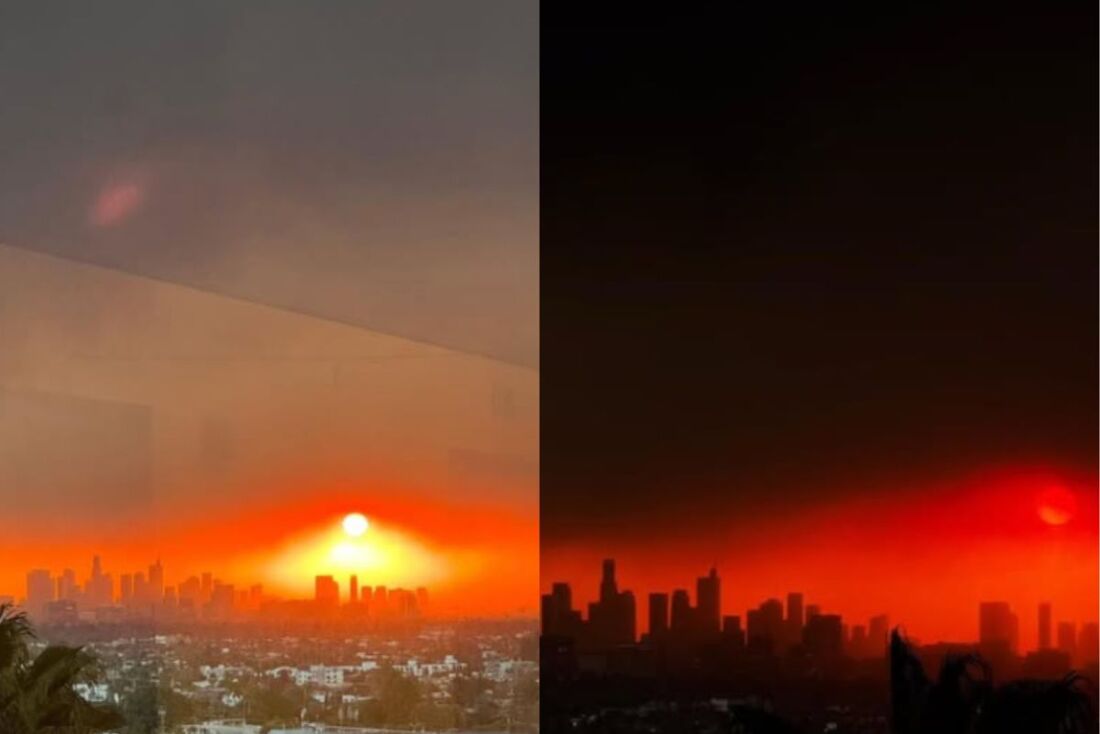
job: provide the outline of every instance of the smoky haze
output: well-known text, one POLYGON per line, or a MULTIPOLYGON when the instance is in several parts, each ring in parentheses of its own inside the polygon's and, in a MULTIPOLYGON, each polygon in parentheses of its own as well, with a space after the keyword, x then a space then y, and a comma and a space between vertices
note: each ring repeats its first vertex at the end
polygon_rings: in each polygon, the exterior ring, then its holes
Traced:
POLYGON ((0 242, 66 257, 530 366, 538 365, 537 312, 537 4, 480 0, 459 5, 422 2, 329 3, 310 7, 296 3, 78 4, 21 4, 0 10, 0 92, 7 101, 0 125, 0 242))

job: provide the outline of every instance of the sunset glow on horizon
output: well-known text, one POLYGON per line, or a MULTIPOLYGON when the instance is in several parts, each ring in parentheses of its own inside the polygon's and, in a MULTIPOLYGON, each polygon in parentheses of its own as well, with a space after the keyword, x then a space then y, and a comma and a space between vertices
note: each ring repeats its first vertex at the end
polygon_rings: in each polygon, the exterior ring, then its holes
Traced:
POLYGON ((693 531, 666 525, 658 536, 642 540, 626 536, 610 537, 599 548, 577 543, 544 548, 541 561, 543 594, 554 581, 572 581, 575 603, 580 607, 596 597, 602 557, 616 558, 621 587, 635 591, 640 630, 647 629, 645 594, 685 587, 695 598, 694 581, 715 563, 722 578, 724 614, 741 614, 768 598, 782 598, 796 590, 827 611, 842 614, 847 624, 865 624, 871 615, 885 613, 915 638, 925 642, 976 640, 979 601, 1008 601, 1020 617, 1020 642, 1026 650, 1036 646, 1037 604, 1051 601, 1057 621, 1097 622, 1098 567, 1095 549, 1098 536, 1096 482, 1053 477, 1050 472, 1023 468, 980 473, 966 480, 895 494, 880 493, 743 523, 734 518, 726 531, 701 521, 693 531), (1076 513, 1062 509, 1053 518, 1035 510, 1049 504, 1054 508, 1077 507, 1076 513))

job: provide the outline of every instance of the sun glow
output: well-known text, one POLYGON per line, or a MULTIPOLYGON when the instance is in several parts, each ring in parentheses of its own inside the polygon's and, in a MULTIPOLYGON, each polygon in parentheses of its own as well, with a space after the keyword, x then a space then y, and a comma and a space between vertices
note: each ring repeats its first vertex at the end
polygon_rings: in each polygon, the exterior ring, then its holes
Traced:
POLYGON ((360 537, 366 532, 369 526, 367 518, 362 513, 351 513, 344 517, 342 524, 344 531, 349 537, 360 537))
POLYGON ((1076 510, 1076 499, 1071 492, 1061 487, 1051 487, 1040 493, 1037 499, 1037 511, 1042 521, 1049 525, 1056 526, 1064 525, 1071 520, 1076 510))
POLYGON ((341 578, 355 573, 363 584, 411 587, 435 583, 449 576, 448 565, 444 558, 413 537, 393 528, 371 521, 359 513, 351 513, 325 527, 300 534, 289 541, 267 562, 268 578, 278 586, 287 590, 304 591, 311 590, 314 576, 328 573, 341 578))

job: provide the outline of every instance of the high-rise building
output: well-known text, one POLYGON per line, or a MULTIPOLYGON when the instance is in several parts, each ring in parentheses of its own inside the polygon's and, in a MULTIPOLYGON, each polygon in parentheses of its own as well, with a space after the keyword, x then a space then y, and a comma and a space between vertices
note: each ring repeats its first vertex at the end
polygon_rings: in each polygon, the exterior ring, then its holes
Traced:
POLYGON ((579 611, 573 609, 572 602, 571 588, 568 583, 556 582, 552 585, 550 594, 542 595, 542 613, 543 635, 567 637, 576 640, 581 633, 583 625, 579 611))
POLYGON ((804 598, 802 593, 798 592, 789 592, 787 596, 787 615, 786 619, 787 635, 788 640, 792 643, 796 643, 802 640, 802 629, 805 623, 804 616, 804 598))
POLYGON ((885 656, 889 641, 889 629, 890 625, 888 616, 884 614, 872 616, 869 620, 867 635, 867 653, 868 657, 877 658, 885 656))
POLYGON ((149 596, 151 601, 158 602, 163 598, 164 580, 163 567, 159 558, 156 562, 148 567, 148 576, 149 596))
POLYGON ((1058 649, 1069 656, 1071 660, 1075 660, 1077 652, 1077 640, 1076 627, 1073 622, 1060 622, 1057 626, 1057 645, 1058 649))
POLYGON ((122 605, 126 606, 131 602, 133 595, 133 574, 121 574, 119 578, 120 579, 119 590, 119 600, 122 605))
POLYGON ((842 620, 839 615, 831 614, 819 614, 808 620, 804 626, 802 640, 807 653, 814 656, 824 658, 837 658, 842 654, 844 641, 842 620))
POLYGON ((723 615, 722 632, 722 637, 736 648, 742 648, 745 644, 745 634, 742 628, 740 616, 734 615, 723 615))
POLYGON ((132 598, 135 606, 143 608, 147 608, 151 601, 151 596, 148 583, 145 576, 142 572, 135 572, 133 575, 133 589, 132 598))
POLYGON ((384 616, 388 611, 388 596, 386 586, 380 585, 375 587, 373 598, 373 605, 375 616, 384 616))
POLYGON ((684 589, 675 589, 671 598, 671 608, 670 629, 672 633, 678 636, 689 634, 693 627, 692 620, 693 612, 688 591, 684 589))
POLYGON ((336 607, 339 603, 339 593, 337 581, 330 575, 319 575, 315 577, 315 601, 319 606, 328 607, 336 607))
POLYGON ((711 568, 708 575, 697 579, 697 605, 696 618, 699 629, 704 635, 716 635, 720 632, 721 626, 720 580, 715 568, 711 568))
POLYGON ((633 593, 629 591, 619 592, 617 585, 614 560, 608 559, 603 561, 599 600, 589 605, 588 624, 588 642, 599 647, 629 644, 636 640, 636 603, 633 593))
POLYGON ((613 600, 617 597, 618 593, 615 569, 615 561, 612 559, 605 559, 602 563, 602 574, 599 600, 602 602, 609 602, 613 600))
POLYGON ((59 578, 58 599, 75 600, 78 598, 80 589, 76 579, 76 572, 72 569, 65 569, 59 578))
POLYGON ((100 557, 96 554, 93 558, 91 573, 85 587, 85 600, 90 608, 95 608, 110 606, 113 602, 113 585, 111 576, 103 572, 100 557))
POLYGON ((805 615, 804 624, 811 618, 820 614, 821 613, 820 606, 816 604, 810 604, 805 606, 805 615))
POLYGON ((1039 604, 1038 613, 1038 648, 1042 650, 1051 648, 1052 616, 1052 610, 1050 602, 1044 602, 1039 604))
POLYGON ((46 618, 47 605, 54 600, 55 587, 49 571, 45 569, 33 569, 27 573, 26 582, 27 587, 26 594, 26 608, 29 615, 34 619, 43 622, 46 618))
POLYGON ((862 625, 854 625, 851 629, 851 633, 848 644, 848 652, 851 657, 857 659, 868 657, 868 639, 866 626, 862 625))
POLYGON ((663 638, 669 631, 669 597, 667 593, 654 592, 649 594, 648 600, 649 624, 649 634, 652 639, 657 640, 663 638))
POLYGON ((785 639, 785 625, 783 615, 783 602, 773 598, 762 603, 755 609, 749 611, 747 619, 747 644, 756 651, 765 651, 778 652, 784 643, 785 639))
POLYGON ((351 574, 349 580, 349 596, 348 600, 350 604, 356 604, 358 601, 358 579, 356 574, 351 574))
POLYGON ((999 662, 1015 653, 1018 634, 1018 619, 1006 601, 980 602, 979 609, 979 645, 984 656, 991 661, 996 669, 999 662))
POLYGON ((1080 630, 1077 641, 1078 659, 1081 664, 1086 665, 1091 663, 1095 663, 1100 657, 1100 626, 1095 622, 1082 624, 1080 630))
POLYGON ((196 608, 200 605, 201 597, 201 582, 199 578, 195 576, 191 576, 179 584, 178 595, 180 601, 189 601, 192 607, 196 608))
POLYGON ((429 596, 428 589, 422 586, 417 588, 415 592, 418 608, 421 614, 426 614, 429 606, 429 596))

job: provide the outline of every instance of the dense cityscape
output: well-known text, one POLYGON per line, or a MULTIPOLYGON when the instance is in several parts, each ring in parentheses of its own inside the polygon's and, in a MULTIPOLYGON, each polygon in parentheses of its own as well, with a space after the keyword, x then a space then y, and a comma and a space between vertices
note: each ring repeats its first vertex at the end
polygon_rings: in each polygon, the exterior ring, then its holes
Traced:
POLYGON ((30 570, 24 597, 0 597, 0 603, 27 614, 37 635, 31 646, 39 653, 49 645, 76 645, 95 656, 97 673, 74 687, 86 702, 119 710, 126 721, 123 733, 182 732, 188 734, 256 734, 262 730, 317 733, 336 726, 346 733, 379 729, 434 731, 532 731, 538 727, 537 629, 535 620, 509 619, 442 620, 430 616, 427 590, 360 586, 357 575, 351 575, 343 592, 338 578, 316 575, 312 599, 277 599, 257 584, 241 590, 207 572, 168 586, 159 560, 142 572, 111 575, 96 555, 83 582, 69 568, 56 575, 45 569, 30 570))
MULTIPOLYGON (((725 725, 731 720, 779 711, 809 730, 886 731, 889 716, 887 691, 892 628, 886 613, 850 625, 840 614, 826 612, 797 592, 763 601, 744 615, 723 614, 720 576, 715 568, 696 580, 694 605, 687 589, 648 594, 648 628, 638 634, 638 604, 632 591, 619 589, 613 559, 604 560, 598 598, 588 605, 586 615, 573 607, 571 585, 559 581, 543 597, 541 646, 544 695, 563 716, 548 722, 548 730, 661 727, 665 716, 677 720, 669 700, 690 705, 696 726, 725 725)), ((1044 602, 1039 608, 1038 649, 1024 651, 1019 644, 1019 619, 1007 601, 990 601, 979 604, 977 641, 907 642, 924 670, 936 672, 945 661, 973 656, 988 665, 997 679, 1062 679, 1074 669, 1096 681, 1100 644, 1096 622, 1055 621, 1052 605, 1044 602)))
MULTIPOLYGON (((416 619, 425 615, 428 609, 428 590, 422 586, 414 589, 360 586, 357 574, 349 574, 346 599, 341 597, 340 580, 330 575, 317 575, 314 579, 314 596, 310 599, 285 599, 266 593, 262 584, 253 584, 244 588, 225 582, 208 572, 188 577, 177 585, 166 585, 163 565, 159 559, 144 571, 120 574, 116 585, 114 575, 105 571, 98 555, 93 557, 90 572, 83 584, 70 567, 55 575, 48 569, 32 569, 26 575, 26 591, 20 605, 36 623, 55 625, 83 623, 120 623, 129 621, 152 620, 162 624, 197 622, 226 622, 263 617, 265 621, 323 620, 330 621, 335 618, 353 622, 387 624, 416 619)), ((16 604, 16 597, 0 595, 0 603, 16 604)))

